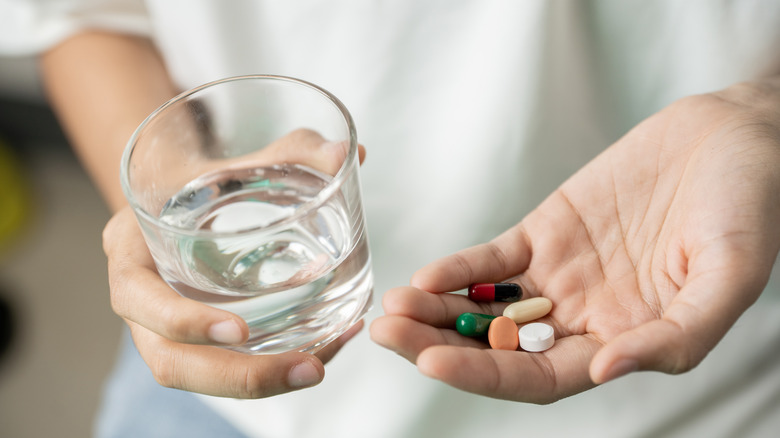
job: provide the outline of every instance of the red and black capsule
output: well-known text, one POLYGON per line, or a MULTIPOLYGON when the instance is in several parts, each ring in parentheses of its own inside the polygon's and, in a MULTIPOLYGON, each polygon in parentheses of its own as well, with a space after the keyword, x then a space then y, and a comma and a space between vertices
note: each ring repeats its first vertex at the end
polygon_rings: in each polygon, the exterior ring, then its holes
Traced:
POLYGON ((476 301, 516 302, 522 298, 522 290, 519 285, 511 283, 476 283, 469 286, 468 292, 468 296, 471 300, 476 301))

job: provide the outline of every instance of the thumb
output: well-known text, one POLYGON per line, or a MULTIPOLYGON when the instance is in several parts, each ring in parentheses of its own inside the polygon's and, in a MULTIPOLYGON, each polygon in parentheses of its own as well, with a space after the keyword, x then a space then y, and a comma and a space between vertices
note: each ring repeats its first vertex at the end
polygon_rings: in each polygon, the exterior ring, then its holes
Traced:
POLYGON ((418 289, 437 293, 454 291, 477 282, 496 282, 503 281, 516 276, 527 269, 531 260, 532 253, 529 237, 521 222, 506 231, 491 241, 461 250, 456 253, 437 260, 423 267, 413 275, 410 284, 418 289))
POLYGON ((591 380, 598 385, 633 372, 643 370, 653 370, 673 374, 681 373, 695 367, 704 357, 709 349, 694 336, 686 332, 684 328, 675 322, 667 319, 661 319, 648 322, 636 328, 621 334, 606 344, 593 358, 590 365, 591 380))
POLYGON ((695 368, 717 344, 745 310, 755 301, 761 289, 734 281, 727 281, 721 276, 703 275, 687 283, 668 306, 661 318, 644 323, 617 336, 606 343, 593 358, 590 365, 590 376, 594 383, 601 384, 634 371, 651 370, 672 374, 679 374, 695 368))

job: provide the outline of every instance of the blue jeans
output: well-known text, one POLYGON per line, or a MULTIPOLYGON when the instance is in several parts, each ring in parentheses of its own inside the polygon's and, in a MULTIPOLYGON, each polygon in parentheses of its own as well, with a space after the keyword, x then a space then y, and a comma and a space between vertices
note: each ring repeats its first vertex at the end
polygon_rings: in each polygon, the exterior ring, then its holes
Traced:
POLYGON ((122 339, 122 347, 118 362, 105 387, 102 404, 96 420, 95 429, 95 436, 99 438, 178 437, 206 437, 247 438, 245 436, 191 393, 163 387, 158 384, 135 348, 129 334, 129 330, 125 329, 122 339))

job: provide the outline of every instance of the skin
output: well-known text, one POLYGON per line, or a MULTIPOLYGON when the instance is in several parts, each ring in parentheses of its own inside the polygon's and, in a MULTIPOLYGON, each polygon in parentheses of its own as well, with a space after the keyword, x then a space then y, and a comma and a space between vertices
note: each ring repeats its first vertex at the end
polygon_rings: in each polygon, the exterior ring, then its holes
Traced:
MULTIPOLYGON (((107 256, 112 308, 129 326, 137 349, 159 383, 164 386, 213 395, 246 398, 267 397, 318 384, 324 378, 324 366, 363 325, 361 321, 336 340, 315 354, 293 352, 276 355, 253 356, 238 353, 214 346, 244 343, 248 336, 248 326, 236 315, 181 297, 160 278, 133 214, 126 202, 119 183, 119 164, 126 142, 143 119, 160 105, 177 94, 159 55, 148 40, 129 36, 99 32, 86 32, 70 38, 44 55, 41 62, 41 69, 49 100, 81 161, 114 213, 103 233, 104 250, 107 256)), ((302 143, 315 153, 307 157, 306 164, 331 173, 335 158, 344 154, 343 145, 325 142, 318 134, 308 131, 295 131, 277 143, 267 152, 272 156, 289 156, 291 161, 303 161, 284 149, 285 145, 302 143)), ((360 162, 366 156, 362 145, 359 149, 360 162)))
MULTIPOLYGON (((437 261, 417 271, 409 286, 387 291, 383 303, 387 315, 371 324, 373 340, 415 362, 422 373, 467 391, 503 399, 549 403, 639 369, 677 374, 695 367, 761 293, 780 248, 780 106, 780 86, 776 78, 760 82, 737 85, 721 92, 683 99, 642 123, 567 181, 524 220, 492 241, 437 261), (543 353, 489 350, 480 341, 458 335, 451 327, 460 312, 500 313, 503 306, 473 303, 463 297, 449 294, 474 282, 508 281, 519 281, 528 296, 546 296, 554 303, 551 314, 542 320, 556 327, 556 346, 543 353)), ((127 208, 118 183, 118 162, 127 139, 145 116, 176 93, 159 56, 147 40, 92 31, 72 38, 45 54, 41 67, 51 102, 82 161, 115 214, 104 230, 104 247, 108 260, 112 309, 127 322, 140 353, 161 385, 214 395, 251 398, 265 397, 317 384, 324 376, 324 365, 359 328, 360 324, 317 354, 292 353, 270 356, 247 356, 212 346, 246 340, 246 325, 234 315, 179 297, 158 276, 131 211, 127 208)))
POLYGON ((523 220, 492 241, 453 254, 423 267, 411 278, 411 286, 389 290, 382 300, 386 315, 374 321, 370 330, 372 339, 416 364, 421 373, 466 391, 497 398, 547 404, 634 371, 651 370, 678 375, 697 366, 736 320, 761 294, 780 249, 780 123, 780 80, 774 78, 759 82, 739 84, 717 93, 684 98, 649 118, 576 173, 523 220), (543 296, 553 301, 552 313, 540 320, 555 327, 556 346, 542 353, 492 350, 478 340, 460 336, 453 330, 455 318, 462 312, 500 313, 506 304, 470 302, 466 297, 444 293, 463 289, 476 282, 499 282, 508 280, 520 283, 528 297, 543 296))

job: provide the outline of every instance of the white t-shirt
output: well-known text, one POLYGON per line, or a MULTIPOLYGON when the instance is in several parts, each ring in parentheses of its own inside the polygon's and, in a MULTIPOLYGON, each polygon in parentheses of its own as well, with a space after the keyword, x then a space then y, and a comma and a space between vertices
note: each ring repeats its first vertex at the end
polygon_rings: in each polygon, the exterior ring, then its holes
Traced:
MULTIPOLYGON (((255 72, 300 77, 328 89, 346 103, 356 122, 359 141, 368 147, 368 157, 361 171, 376 283, 376 301, 367 321, 381 314, 380 295, 389 288, 407 284, 412 272, 436 258, 489 239, 516 223, 569 176, 640 121, 680 97, 720 89, 736 82, 780 72, 780 2, 642 1, 531 1, 467 0, 388 1, 304 0, 293 2, 193 0, 150 0, 144 5, 122 0, 115 9, 103 2, 93 16, 94 1, 43 2, 28 10, 4 0, 0 7, 29 18, 16 29, 30 34, 29 39, 0 30, 0 49, 38 50, 85 25, 149 34, 156 41, 177 84, 184 89, 223 77, 255 72)), ((780 283, 775 275, 768 289, 697 369, 679 376, 640 372, 547 406, 500 401, 465 393, 420 375, 412 364, 371 342, 365 330, 326 367, 326 379, 319 387, 262 400, 244 401, 204 397, 208 404, 248 434, 266 437, 359 437, 575 436, 612 437, 773 436, 780 427, 780 283)))

